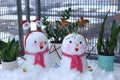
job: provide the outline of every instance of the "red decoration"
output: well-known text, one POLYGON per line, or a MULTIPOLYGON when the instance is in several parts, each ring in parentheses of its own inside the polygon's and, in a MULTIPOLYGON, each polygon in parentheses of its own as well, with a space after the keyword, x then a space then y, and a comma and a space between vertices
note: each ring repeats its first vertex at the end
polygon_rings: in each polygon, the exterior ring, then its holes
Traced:
POLYGON ((80 27, 85 27, 87 22, 88 24, 89 22, 89 20, 85 19, 81 16, 79 20, 76 22, 82 26, 80 27))
POLYGON ((79 71, 80 73, 83 72, 83 66, 82 62, 81 57, 85 55, 84 53, 80 55, 70 55, 66 53, 62 52, 63 55, 72 59, 71 62, 70 70, 71 69, 72 69, 76 68, 78 72, 79 71))
POLYGON ((62 20, 60 23, 62 28, 64 28, 71 23, 63 19, 62 20))
POLYGON ((46 67, 44 61, 44 54, 49 51, 49 50, 48 46, 44 51, 35 53, 32 53, 25 51, 25 54, 32 55, 34 55, 35 56, 34 61, 34 65, 38 64, 39 65, 43 67, 44 69, 46 67))
POLYGON ((34 22, 39 21, 39 19, 35 19, 35 20, 32 21, 34 22))
POLYGON ((23 20, 20 25, 22 27, 24 23, 28 22, 26 21, 28 20, 23 20))

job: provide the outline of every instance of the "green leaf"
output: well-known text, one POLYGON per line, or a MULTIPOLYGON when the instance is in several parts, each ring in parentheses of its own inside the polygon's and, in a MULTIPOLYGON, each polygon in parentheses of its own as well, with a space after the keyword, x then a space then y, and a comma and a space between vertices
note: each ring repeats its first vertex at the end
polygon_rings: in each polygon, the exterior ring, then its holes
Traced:
POLYGON ((10 40, 10 38, 6 44, 5 48, 3 48, 0 52, 0 54, 2 61, 7 62, 13 61, 16 60, 18 53, 19 48, 19 44, 17 40, 16 42, 14 38, 11 42, 10 40))
POLYGON ((0 51, 6 47, 6 43, 4 41, 0 40, 0 51))
POLYGON ((101 25, 101 27, 98 39, 97 44, 97 46, 98 54, 102 53, 101 52, 102 46, 102 42, 104 31, 105 24, 108 14, 110 11, 110 9, 104 17, 104 19, 101 25))

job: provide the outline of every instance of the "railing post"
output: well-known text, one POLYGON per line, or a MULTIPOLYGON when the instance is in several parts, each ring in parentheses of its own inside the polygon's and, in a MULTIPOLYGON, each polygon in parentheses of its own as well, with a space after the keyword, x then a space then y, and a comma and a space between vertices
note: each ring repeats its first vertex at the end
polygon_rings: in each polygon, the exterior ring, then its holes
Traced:
POLYGON ((30 21, 30 11, 29 0, 25 0, 25 12, 27 21, 31 22, 30 21))
POLYGON ((36 18, 40 20, 41 16, 41 5, 40 4, 41 0, 35 0, 36 13, 36 18))
POLYGON ((18 20, 18 24, 19 32, 18 30, 19 34, 18 32, 19 36, 19 43, 21 50, 24 50, 23 39, 23 29, 20 25, 22 21, 22 11, 21 4, 21 0, 17 0, 16 3, 17 1, 17 12, 18 20))
POLYGON ((118 11, 120 11, 120 0, 118 0, 118 11))

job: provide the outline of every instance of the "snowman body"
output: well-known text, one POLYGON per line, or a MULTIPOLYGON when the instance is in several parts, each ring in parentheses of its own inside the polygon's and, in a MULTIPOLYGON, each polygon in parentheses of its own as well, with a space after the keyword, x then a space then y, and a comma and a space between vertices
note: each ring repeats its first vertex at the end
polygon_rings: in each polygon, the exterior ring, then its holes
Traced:
POLYGON ((41 68, 45 69, 46 67, 46 69, 52 66, 52 59, 49 53, 48 48, 48 41, 46 36, 41 32, 37 31, 32 31, 34 32, 28 33, 30 34, 26 36, 25 41, 25 53, 26 63, 26 67, 29 68, 33 69, 35 67, 41 68), (37 61, 35 60, 40 61, 41 59, 42 58, 42 59, 44 63, 44 67, 38 63, 34 61, 37 61), (42 54, 43 52, 43 57, 42 57, 39 56, 39 54, 42 54), (38 53, 38 56, 36 54, 38 53))
POLYGON ((73 59, 73 56, 76 60, 76 58, 74 57, 79 56, 77 59, 78 59, 78 62, 80 62, 80 68, 83 69, 79 72, 85 72, 87 69, 88 64, 87 61, 85 53, 87 45, 85 40, 83 36, 79 34, 71 34, 67 35, 64 39, 62 43, 61 49, 62 51, 62 55, 61 66, 66 69, 71 70, 75 70, 80 71, 78 70, 77 69, 74 65, 79 66, 75 64, 71 67, 72 63, 71 65, 72 62, 75 63, 73 59))

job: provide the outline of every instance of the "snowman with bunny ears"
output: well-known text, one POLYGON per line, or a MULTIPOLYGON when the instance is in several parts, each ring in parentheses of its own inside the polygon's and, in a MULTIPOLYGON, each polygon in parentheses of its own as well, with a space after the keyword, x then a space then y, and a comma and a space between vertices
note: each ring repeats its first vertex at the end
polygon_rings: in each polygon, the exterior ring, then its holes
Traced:
POLYGON ((66 36, 63 40, 61 48, 62 54, 61 66, 65 69, 78 71, 78 72, 82 73, 86 71, 87 69, 88 64, 87 61, 85 52, 86 50, 87 44, 85 39, 82 35, 75 33, 71 34, 70 34, 66 36))
MULTIPOLYGON (((52 62, 53 62, 50 54, 49 53, 48 39, 47 38, 45 34, 39 30, 35 30, 30 32, 25 36, 24 42, 25 54, 24 58, 26 59, 25 62, 24 68, 25 66, 25 68, 34 69, 39 69, 37 68, 43 69, 47 69, 52 66, 52 62)), ((28 27, 27 29, 29 29, 28 27)))

